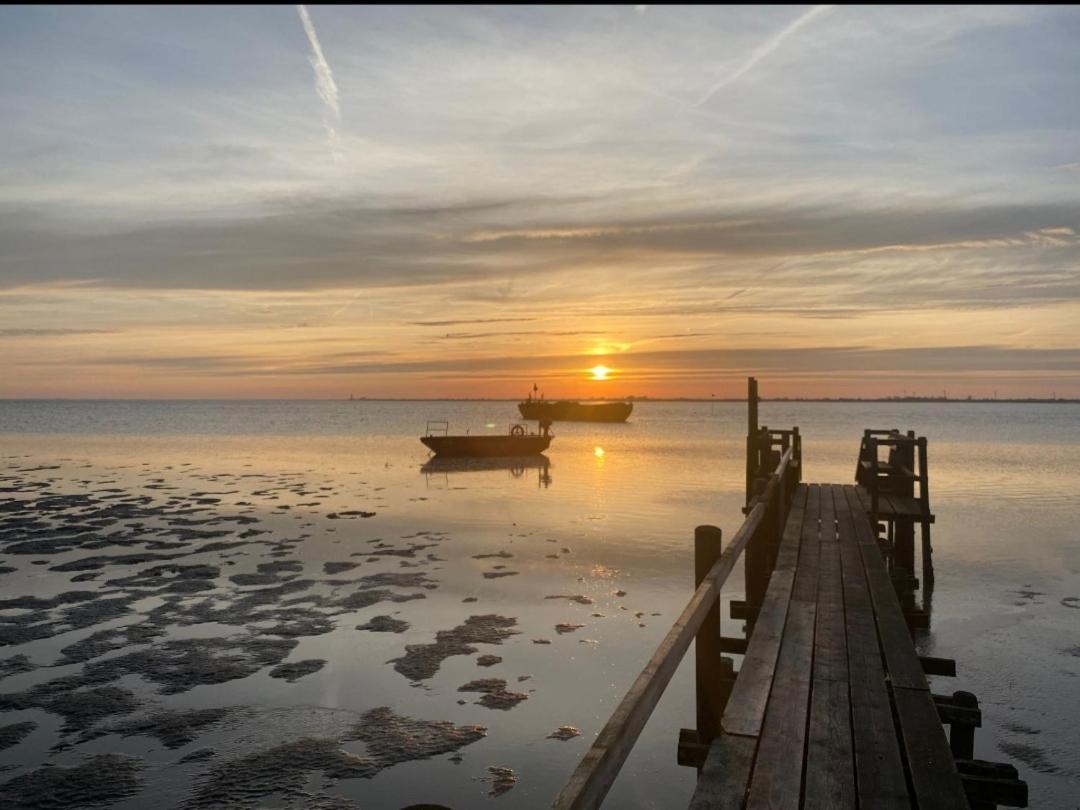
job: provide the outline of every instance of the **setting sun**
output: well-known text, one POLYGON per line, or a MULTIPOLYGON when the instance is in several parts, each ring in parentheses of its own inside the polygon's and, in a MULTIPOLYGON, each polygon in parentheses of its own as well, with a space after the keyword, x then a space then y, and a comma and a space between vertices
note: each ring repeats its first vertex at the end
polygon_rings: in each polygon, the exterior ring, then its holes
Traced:
POLYGON ((591 379, 596 380, 606 380, 612 372, 612 369, 602 365, 598 365, 590 369, 591 375, 592 375, 591 379))

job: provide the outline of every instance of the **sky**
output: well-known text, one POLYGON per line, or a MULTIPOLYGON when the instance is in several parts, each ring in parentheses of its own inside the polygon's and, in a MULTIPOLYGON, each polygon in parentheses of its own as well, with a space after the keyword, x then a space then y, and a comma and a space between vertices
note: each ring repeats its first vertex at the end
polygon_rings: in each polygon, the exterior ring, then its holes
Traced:
POLYGON ((0 18, 0 397, 517 397, 538 385, 549 396, 739 397, 752 374, 772 396, 1080 396, 1080 8, 1047 6, 487 7, 5 7, 0 18), (599 364, 612 370, 603 381, 588 371, 599 364))

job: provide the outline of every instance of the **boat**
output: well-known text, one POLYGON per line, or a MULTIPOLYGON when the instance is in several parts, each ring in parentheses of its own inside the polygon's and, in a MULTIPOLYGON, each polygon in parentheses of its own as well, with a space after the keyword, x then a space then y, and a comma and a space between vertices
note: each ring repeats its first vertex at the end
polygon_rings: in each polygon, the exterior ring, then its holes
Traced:
POLYGON ((523 424, 512 425, 507 435, 448 435, 448 423, 444 421, 428 422, 426 435, 419 438, 421 442, 438 456, 451 457, 473 457, 480 458, 537 456, 550 446, 553 437, 550 431, 550 422, 541 419, 539 433, 529 433, 523 424))
POLYGON ((542 395, 536 396, 537 388, 535 385, 527 400, 518 403, 518 408, 523 418, 552 421, 621 422, 625 422, 633 410, 633 403, 622 401, 584 402, 565 400, 550 401, 544 400, 542 395))

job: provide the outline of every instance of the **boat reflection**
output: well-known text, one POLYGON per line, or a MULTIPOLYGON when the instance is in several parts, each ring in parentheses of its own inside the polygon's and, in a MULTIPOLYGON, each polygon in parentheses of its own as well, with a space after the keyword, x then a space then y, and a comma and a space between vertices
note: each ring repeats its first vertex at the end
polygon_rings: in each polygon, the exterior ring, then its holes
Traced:
POLYGON ((439 474, 451 474, 473 472, 487 472, 505 470, 515 479, 524 477, 527 471, 535 469, 537 473, 538 486, 546 487, 551 486, 550 461, 544 454, 519 457, 494 457, 490 458, 470 457, 433 457, 421 467, 421 472, 426 475, 439 474))

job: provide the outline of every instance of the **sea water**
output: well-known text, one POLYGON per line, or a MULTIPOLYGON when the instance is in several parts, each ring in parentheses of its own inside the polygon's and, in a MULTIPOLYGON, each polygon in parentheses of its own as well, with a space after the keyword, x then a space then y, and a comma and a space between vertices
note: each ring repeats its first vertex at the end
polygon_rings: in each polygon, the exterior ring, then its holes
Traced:
MULTIPOLYGON (((0 401, 0 509, 0 546, 0 631, 0 730, 15 725, 0 756, 0 793, 40 788, 44 765, 74 768, 104 755, 119 755, 128 784, 105 804, 123 808, 227 805, 247 798, 257 806, 398 808, 425 801, 461 808, 511 802, 517 807, 547 807, 692 593, 693 527, 713 523, 731 538, 742 520, 746 411, 744 403, 638 403, 626 424, 557 423, 547 461, 435 466, 418 440, 429 420, 448 420, 451 432, 505 433, 517 416, 513 402, 270 401, 266 402, 0 401), (131 695, 93 715, 64 707, 68 676, 72 694, 115 688, 131 695), (503 632, 455 647, 471 617, 497 617, 503 632), (389 741, 360 728, 385 723, 384 706, 400 725, 389 741), (566 725, 581 732, 566 739, 548 736, 566 725), (164 718, 184 727, 170 737, 164 718)), ((1033 807, 1077 807, 1080 793, 1080 406, 1068 404, 766 403, 759 421, 777 429, 798 425, 804 438, 804 481, 851 483, 863 428, 911 429, 928 438, 935 569, 931 627, 916 639, 921 653, 957 659, 958 677, 931 679, 936 692, 973 691, 980 699, 984 726, 976 732, 976 757, 1013 763, 1030 786, 1033 807)), ((692 662, 681 665, 609 795, 607 807, 685 807, 696 773, 674 761, 678 729, 694 725, 692 662)), ((738 568, 723 593, 724 603, 743 596, 738 568)), ((724 634, 740 633, 724 605, 724 634)))

